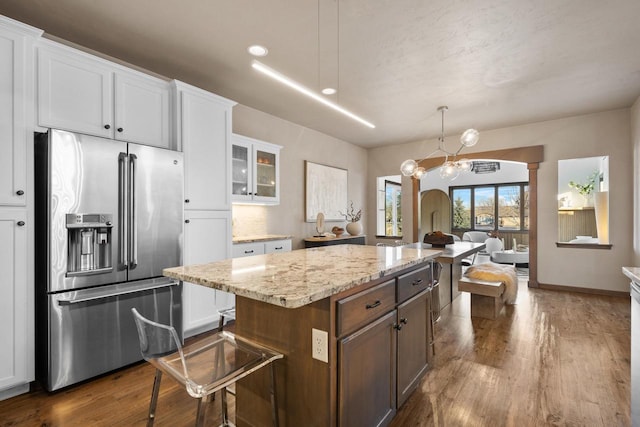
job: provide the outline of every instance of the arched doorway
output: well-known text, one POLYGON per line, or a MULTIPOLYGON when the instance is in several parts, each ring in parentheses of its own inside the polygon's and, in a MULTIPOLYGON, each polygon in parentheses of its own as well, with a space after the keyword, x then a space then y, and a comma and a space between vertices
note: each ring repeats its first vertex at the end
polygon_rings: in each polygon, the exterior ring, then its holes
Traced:
POLYGON ((449 196, 445 192, 435 189, 423 191, 420 196, 420 222, 419 233, 417 241, 422 241, 425 234, 429 232, 437 231, 450 232, 451 217, 450 200, 449 196))
MULTIPOLYGON (((527 164, 527 168, 529 172, 529 206, 530 210, 529 239, 529 287, 538 287, 537 274, 537 251, 538 247, 537 240, 537 172, 539 165, 544 159, 544 146, 531 146, 527 147, 472 153, 465 153, 465 157, 471 159, 490 159, 521 162, 527 164)), ((420 199, 419 195, 420 189, 420 184, 418 180, 412 178, 413 194, 413 241, 418 241, 419 237, 420 199)), ((419 161, 419 165, 428 170, 440 166, 444 161, 443 157, 429 158, 419 161)))

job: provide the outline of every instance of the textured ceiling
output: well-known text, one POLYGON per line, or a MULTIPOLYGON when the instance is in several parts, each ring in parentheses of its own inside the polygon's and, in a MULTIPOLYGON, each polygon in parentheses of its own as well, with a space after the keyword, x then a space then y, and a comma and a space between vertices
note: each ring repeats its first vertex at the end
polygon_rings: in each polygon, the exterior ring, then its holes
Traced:
POLYGON ((640 94, 640 31, 638 27, 640 0, 543 0, 535 2, 520 0, 455 1, 447 0, 108 0, 1 0, 0 13, 42 29, 47 33, 104 53, 171 78, 182 80, 268 113, 364 147, 393 144, 435 137, 440 133, 439 105, 450 106, 445 119, 446 134, 455 134, 470 126, 483 130, 629 106, 640 94), (251 69, 247 47, 255 42, 267 46, 270 54, 260 61, 317 91, 326 85, 337 85, 338 93, 328 98, 377 125, 372 130, 292 91, 251 69))

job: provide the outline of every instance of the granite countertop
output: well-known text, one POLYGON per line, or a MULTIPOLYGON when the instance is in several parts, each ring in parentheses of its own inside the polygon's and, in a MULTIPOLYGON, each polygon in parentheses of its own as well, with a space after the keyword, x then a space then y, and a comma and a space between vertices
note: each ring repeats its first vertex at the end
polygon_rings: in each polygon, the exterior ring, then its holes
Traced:
POLYGON ((405 269, 437 257, 441 252, 437 250, 357 245, 337 245, 324 247, 296 250, 290 252, 269 254, 230 259, 204 264, 169 268, 162 271, 165 276, 233 293, 237 295, 288 308, 297 308, 379 278, 405 269))
POLYGON ((633 281, 640 284, 640 267, 622 267, 622 269, 623 273, 633 281))
POLYGON ((234 244, 249 243, 270 241, 279 240, 287 240, 293 238, 289 235, 250 235, 248 236, 233 237, 232 242, 234 244))

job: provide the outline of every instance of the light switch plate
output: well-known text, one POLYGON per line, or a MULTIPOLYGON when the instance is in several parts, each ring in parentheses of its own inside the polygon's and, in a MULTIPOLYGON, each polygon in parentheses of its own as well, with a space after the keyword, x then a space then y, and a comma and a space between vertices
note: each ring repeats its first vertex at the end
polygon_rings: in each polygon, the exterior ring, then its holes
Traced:
POLYGON ((323 362, 328 363, 328 332, 312 328, 312 357, 323 362))

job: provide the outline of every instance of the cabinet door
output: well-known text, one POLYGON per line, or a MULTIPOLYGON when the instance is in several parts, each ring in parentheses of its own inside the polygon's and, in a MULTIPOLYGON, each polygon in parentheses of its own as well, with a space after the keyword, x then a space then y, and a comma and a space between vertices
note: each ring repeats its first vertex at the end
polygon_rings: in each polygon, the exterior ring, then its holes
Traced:
POLYGON ((253 148, 253 157, 254 161, 253 168, 253 179, 254 185, 253 196, 253 200, 258 202, 274 204, 279 202, 279 150, 272 149, 261 145, 256 144, 253 148))
POLYGON ((233 135, 232 154, 232 197, 234 201, 251 201, 253 194, 253 174, 252 145, 239 140, 233 135))
POLYGON ((338 347, 339 367, 339 427, 372 426, 385 425, 395 416, 396 393, 396 331, 394 327, 397 312, 394 310, 351 335, 339 341, 338 347))
POLYGON ((27 181, 26 126, 25 108, 26 96, 27 71, 25 65, 25 41, 23 37, 0 27, 0 153, 0 205, 25 206, 26 202, 27 181))
POLYGON ((209 98, 199 93, 181 92, 181 123, 182 141, 185 163, 185 199, 189 201, 186 208, 196 210, 208 209, 215 210, 231 210, 231 147, 230 138, 231 108, 219 102, 213 97, 209 98))
POLYGON ((27 383, 33 379, 33 311, 33 301, 29 297, 29 287, 27 281, 27 236, 26 213, 18 211, 0 211, 0 270, 3 274, 0 283, 0 333, 3 344, 0 348, 0 390, 21 384, 27 383))
MULTIPOLYGON (((185 211, 185 226, 184 263, 186 265, 211 262, 229 258, 230 253, 231 231, 231 213, 227 211, 214 211, 210 212, 196 211, 185 211)), ((234 299, 232 294, 185 282, 183 290, 183 314, 184 336, 188 337, 217 327, 219 318, 218 310, 229 307, 234 305, 234 299)))
POLYGON ((430 330, 428 326, 430 321, 429 314, 430 307, 428 291, 424 291, 397 307, 398 323, 401 327, 398 331, 398 339, 397 404, 397 408, 403 404, 418 384, 428 367, 428 348, 431 337, 429 335, 430 330))
POLYGON ((56 128, 109 138, 113 136, 113 70, 101 62, 80 53, 76 54, 70 51, 62 53, 49 48, 39 47, 38 52, 38 122, 41 127, 56 128))
POLYGON ((158 79, 119 72, 115 76, 115 138, 126 141, 166 148, 170 148, 170 129, 169 125, 170 117, 169 107, 170 89, 169 84, 158 79))

